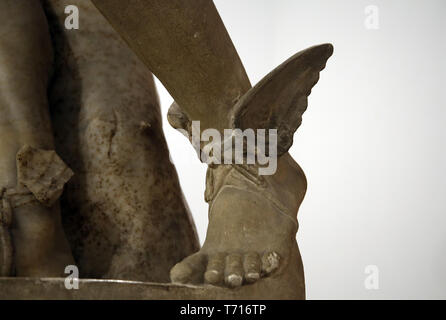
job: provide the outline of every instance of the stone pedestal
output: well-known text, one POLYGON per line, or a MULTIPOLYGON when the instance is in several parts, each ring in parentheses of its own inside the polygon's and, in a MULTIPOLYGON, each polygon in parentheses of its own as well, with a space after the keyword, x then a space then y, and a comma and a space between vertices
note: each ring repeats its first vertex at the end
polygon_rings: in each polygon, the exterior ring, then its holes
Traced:
POLYGON ((27 299, 72 300, 107 300, 111 299, 122 300, 131 299, 140 300, 147 299, 170 300, 219 299, 225 300, 276 299, 298 299, 303 298, 297 290, 293 291, 283 290, 274 290, 271 286, 275 283, 266 279, 256 284, 244 286, 236 289, 230 289, 212 286, 197 286, 129 281, 111 280, 83 279, 79 280, 79 289, 75 289, 69 290, 65 288, 64 282, 65 278, 0 278, 0 300, 13 299, 27 299))

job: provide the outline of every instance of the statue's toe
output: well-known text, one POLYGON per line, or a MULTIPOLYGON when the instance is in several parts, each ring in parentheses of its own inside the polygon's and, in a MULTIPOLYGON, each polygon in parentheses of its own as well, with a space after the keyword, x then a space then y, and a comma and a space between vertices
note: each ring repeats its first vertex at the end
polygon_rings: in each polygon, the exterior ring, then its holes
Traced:
POLYGON ((248 283, 253 283, 257 281, 260 277, 261 271, 261 260, 259 254, 255 252, 251 252, 244 255, 244 263, 245 281, 248 283))
POLYGON ((226 262, 226 253, 217 253, 209 256, 209 260, 207 265, 207 269, 204 276, 205 282, 209 284, 216 285, 222 285, 224 278, 224 274, 226 262))
POLYGON ((262 275, 266 276, 270 274, 279 268, 280 262, 280 257, 277 253, 273 251, 274 252, 266 252, 262 257, 262 275))
POLYGON ((243 281, 244 272, 243 267, 243 258, 241 254, 233 253, 228 255, 226 259, 225 276, 225 282, 228 287, 238 287, 242 285, 243 281))
POLYGON ((170 278, 173 283, 188 283, 197 284, 203 282, 203 275, 205 270, 206 262, 206 255, 199 253, 195 253, 174 266, 170 272, 170 278))

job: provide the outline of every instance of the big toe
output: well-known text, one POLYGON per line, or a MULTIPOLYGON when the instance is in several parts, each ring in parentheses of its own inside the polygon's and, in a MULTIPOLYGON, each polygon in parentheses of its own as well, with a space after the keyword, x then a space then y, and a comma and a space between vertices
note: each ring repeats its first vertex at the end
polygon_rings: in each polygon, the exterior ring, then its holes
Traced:
POLYGON ((203 282, 203 275, 205 270, 206 264, 206 256, 200 253, 196 253, 186 258, 182 261, 178 263, 171 269, 170 274, 171 281, 174 283, 192 283, 194 284, 203 282))

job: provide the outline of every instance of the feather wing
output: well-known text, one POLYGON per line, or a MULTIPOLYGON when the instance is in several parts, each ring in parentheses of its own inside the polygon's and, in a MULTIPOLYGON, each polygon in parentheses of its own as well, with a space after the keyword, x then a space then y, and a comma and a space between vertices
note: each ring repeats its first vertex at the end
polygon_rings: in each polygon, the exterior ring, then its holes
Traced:
POLYGON ((255 86, 246 93, 234 106, 231 120, 233 128, 238 128, 244 130, 249 128, 256 129, 277 129, 278 141, 278 155, 285 153, 292 146, 294 133, 302 122, 302 116, 307 107, 307 99, 313 87, 319 79, 319 72, 325 68, 326 62, 333 52, 333 47, 330 43, 311 47, 296 54, 283 63, 266 76, 255 86))

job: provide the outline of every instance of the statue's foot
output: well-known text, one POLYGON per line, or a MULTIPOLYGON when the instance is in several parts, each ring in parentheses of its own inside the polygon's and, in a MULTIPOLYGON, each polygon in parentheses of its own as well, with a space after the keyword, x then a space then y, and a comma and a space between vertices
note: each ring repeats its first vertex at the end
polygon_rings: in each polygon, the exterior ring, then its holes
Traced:
POLYGON ((178 283, 225 285, 231 287, 236 287, 246 284, 254 283, 261 278, 281 273, 290 260, 291 250, 296 247, 295 236, 297 229, 297 224, 296 220, 282 212, 269 200, 262 196, 262 192, 256 193, 234 187, 229 186, 222 188, 216 198, 211 204, 209 218, 209 225, 206 240, 201 250, 185 259, 173 267, 171 271, 171 281, 178 283))

